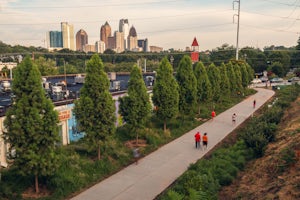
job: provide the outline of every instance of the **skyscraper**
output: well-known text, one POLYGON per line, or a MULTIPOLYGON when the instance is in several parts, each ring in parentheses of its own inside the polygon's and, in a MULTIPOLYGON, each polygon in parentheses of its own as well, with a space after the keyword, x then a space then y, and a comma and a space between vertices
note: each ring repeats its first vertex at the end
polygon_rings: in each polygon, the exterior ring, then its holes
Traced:
POLYGON ((128 44, 127 40, 129 33, 129 24, 128 19, 121 19, 119 22, 119 32, 123 32, 124 34, 124 48, 127 49, 128 49, 128 44))
POLYGON ((111 28, 107 21, 106 22, 105 24, 101 26, 100 33, 100 40, 104 42, 106 47, 108 48, 109 46, 108 41, 108 37, 111 37, 111 28))
POLYGON ((118 53, 120 53, 124 51, 124 34, 123 32, 115 31, 114 35, 116 47, 115 45, 115 51, 118 53))
POLYGON ((148 52, 148 39, 146 38, 147 39, 142 39, 138 40, 138 46, 140 49, 141 47, 144 52, 148 52))
POLYGON ((63 48, 69 48, 67 49, 73 50, 75 51, 74 34, 74 30, 73 25, 69 24, 67 23, 69 22, 61 22, 62 37, 63 41, 63 48))
POLYGON ((82 29, 81 29, 77 32, 76 37, 76 50, 79 51, 83 51, 84 49, 84 47, 87 43, 88 45, 88 36, 86 32, 82 29))
POLYGON ((63 47, 62 36, 62 32, 60 31, 49 31, 46 36, 47 42, 47 48, 50 49, 58 49, 63 47))
POLYGON ((136 50, 134 49, 138 48, 137 41, 137 35, 136 30, 133 25, 130 29, 129 34, 127 39, 128 41, 128 49, 131 50, 136 50))

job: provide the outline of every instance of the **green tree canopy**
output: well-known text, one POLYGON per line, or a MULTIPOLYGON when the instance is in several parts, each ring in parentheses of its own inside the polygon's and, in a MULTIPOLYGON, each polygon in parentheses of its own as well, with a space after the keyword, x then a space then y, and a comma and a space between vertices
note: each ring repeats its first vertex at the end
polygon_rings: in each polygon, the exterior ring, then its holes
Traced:
POLYGON ((115 130, 115 123, 116 119, 115 112, 115 105, 110 92, 109 91, 109 85, 110 85, 107 74, 104 71, 103 63, 97 54, 96 54, 88 61, 87 65, 85 81, 80 91, 80 99, 75 102, 74 112, 76 119, 80 126, 81 130, 87 133, 85 137, 88 143, 90 148, 97 149, 98 153, 98 160, 102 159, 100 149, 101 145, 105 145, 115 130))
POLYGON ((212 93, 213 101, 219 102, 221 95, 221 91, 220 87, 221 81, 220 71, 214 64, 210 64, 207 69, 207 72, 210 82, 212 86, 212 93))
MULTIPOLYGON (((120 98, 120 113, 123 117, 124 121, 130 126, 132 130, 135 130, 144 126, 147 120, 149 119, 151 111, 151 107, 149 95, 148 95, 146 86, 143 79, 141 70, 138 66, 134 65, 132 68, 128 85, 128 96, 127 96, 120 98)), ((137 131, 135 131, 136 133, 137 142, 138 142, 138 138, 137 131)))
POLYGON ((171 65, 168 61, 166 57, 164 58, 163 58, 159 66, 156 77, 155 82, 153 89, 153 97, 152 97, 154 105, 157 107, 156 113, 158 117, 159 118, 164 121, 164 131, 166 131, 166 124, 167 120, 172 118, 176 116, 178 113, 179 94, 178 89, 178 85, 173 74, 173 70, 171 65))
POLYGON ((240 69, 242 78, 242 84, 243 88, 247 88, 247 87, 251 81, 253 79, 249 80, 249 78, 248 71, 246 67, 245 63, 243 63, 240 65, 240 69))
POLYGON ((224 98, 229 96, 230 92, 230 84, 229 79, 227 75, 227 71, 226 67, 224 63, 222 63, 219 69, 220 69, 220 76, 221 80, 220 84, 221 100, 225 99, 224 98))
POLYGON ((199 113, 200 109, 200 104, 203 102, 207 102, 211 101, 212 97, 212 87, 208 77, 206 69, 202 62, 198 62, 195 67, 194 69, 194 73, 197 81, 197 96, 198 110, 199 113))
POLYGON ((279 77, 284 77, 285 75, 285 73, 282 63, 278 62, 273 62, 270 67, 270 71, 271 71, 276 75, 279 77))
POLYGON ((186 114, 190 114, 196 104, 197 82, 194 74, 193 71, 191 59, 189 56, 186 55, 180 60, 176 76, 177 81, 179 85, 179 111, 184 113, 186 114))
POLYGON ((45 176, 53 174, 58 167, 58 157, 55 152, 56 144, 59 140, 58 133, 58 115, 52 103, 45 95, 41 83, 41 76, 37 66, 33 64, 30 58, 26 57, 22 63, 17 67, 14 73, 14 77, 12 86, 12 90, 15 96, 15 100, 11 108, 7 111, 4 123, 6 130, 4 134, 6 142, 10 144, 10 151, 14 150, 15 152, 13 165, 18 168, 22 175, 35 175, 35 180, 36 192, 39 192, 38 176, 45 176))
POLYGON ((58 70, 56 66, 56 64, 54 60, 48 59, 47 60, 43 57, 40 57, 36 59, 35 58, 34 63, 37 65, 42 76, 56 75, 58 74, 58 70))

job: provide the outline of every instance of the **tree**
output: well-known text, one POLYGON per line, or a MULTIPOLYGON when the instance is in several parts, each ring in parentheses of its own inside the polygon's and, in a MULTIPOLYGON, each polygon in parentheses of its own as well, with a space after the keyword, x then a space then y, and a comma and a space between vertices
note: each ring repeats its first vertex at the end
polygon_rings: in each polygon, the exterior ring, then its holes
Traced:
POLYGON ((120 113, 123 117, 124 120, 136 134, 136 144, 138 144, 138 134, 137 129, 143 127, 149 118, 151 111, 151 106, 149 97, 146 86, 143 79, 141 70, 138 66, 134 65, 131 71, 128 86, 128 95, 120 99, 120 113))
POLYGON ((179 64, 176 76, 177 81, 179 85, 179 111, 184 113, 185 114, 190 114, 194 107, 196 103, 196 95, 197 91, 196 80, 195 76, 193 72, 191 59, 189 56, 185 55, 181 60, 179 64))
POLYGON ((247 88, 252 79, 250 80, 249 81, 249 77, 247 69, 245 64, 243 62, 240 66, 240 68, 242 79, 242 84, 243 88, 247 88))
POLYGON ((237 62, 236 64, 233 65, 233 68, 235 73, 237 88, 237 92, 239 95, 242 91, 243 92, 242 77, 240 66, 237 62))
POLYGON ((157 108, 156 113, 157 116, 164 121, 164 131, 166 131, 166 126, 167 120, 171 119, 177 115, 178 111, 179 96, 178 89, 178 85, 173 74, 173 70, 171 65, 168 61, 166 57, 162 59, 161 63, 160 63, 155 82, 153 89, 153 95, 152 99, 154 104, 157 108))
POLYGON ((246 62, 246 66, 245 64, 248 76, 248 82, 249 80, 248 85, 249 85, 253 79, 254 77, 254 71, 252 67, 247 63, 246 62))
POLYGON ((268 61, 272 62, 270 63, 278 62, 282 63, 283 71, 284 69, 284 74, 286 74, 290 68, 291 63, 290 62, 290 56, 286 50, 282 51, 270 51, 268 54, 268 61))
POLYGON ((292 55, 291 61, 293 69, 294 68, 300 68, 300 38, 299 36, 297 43, 297 45, 296 45, 294 53, 292 55))
POLYGON ((285 73, 282 63, 278 62, 273 62, 270 67, 272 72, 275 74, 279 77, 284 77, 285 73))
POLYGON ((212 88, 207 74, 206 69, 202 62, 198 62, 195 67, 194 69, 194 73, 197 81, 197 96, 198 110, 198 114, 200 114, 200 104, 203 102, 209 102, 212 98, 212 88))
POLYGON ((47 59, 47 60, 43 57, 39 57, 39 58, 34 60, 34 63, 37 65, 42 76, 53 75, 59 74, 58 73, 58 72, 55 61, 51 60, 52 59, 47 59))
POLYGON ((98 159, 99 161, 101 158, 101 145, 105 145, 115 130, 115 123, 116 119, 115 112, 115 105, 111 95, 109 91, 109 81, 107 75, 104 71, 103 63, 97 54, 94 54, 91 58, 87 63, 85 82, 82 87, 80 91, 80 99, 75 102, 74 113, 77 121, 82 131, 84 131, 86 135, 85 137, 91 149, 97 149, 98 159))
POLYGON ((220 76, 221 80, 220 84, 221 98, 222 100, 223 98, 224 97, 229 96, 230 92, 230 84, 229 79, 227 75, 227 72, 226 67, 224 63, 222 63, 219 69, 220 69, 220 76))
POLYGON ((211 84, 212 86, 212 93, 213 101, 217 101, 217 103, 220 99, 221 95, 220 83, 221 85, 221 78, 219 69, 213 64, 210 64, 208 68, 207 69, 208 76, 211 84))
POLYGON ((12 155, 14 159, 14 166, 17 167, 22 175, 35 175, 35 187, 37 194, 39 191, 38 176, 45 176, 53 174, 58 167, 58 157, 55 152, 56 148, 56 143, 59 142, 58 129, 58 115, 54 108, 51 100, 47 99, 44 93, 41 82, 41 76, 37 66, 33 64, 30 58, 26 57, 22 63, 17 67, 14 73, 14 77, 12 86, 12 90, 15 96, 15 100, 11 108, 7 111, 4 123, 6 130, 4 134, 6 142, 10 144, 10 152, 15 151, 12 155))
POLYGON ((229 61, 230 59, 234 59, 235 57, 235 48, 231 45, 230 47, 229 44, 224 44, 220 47, 215 48, 217 49, 213 49, 210 55, 211 62, 215 63, 216 65, 220 65, 221 63, 229 61))

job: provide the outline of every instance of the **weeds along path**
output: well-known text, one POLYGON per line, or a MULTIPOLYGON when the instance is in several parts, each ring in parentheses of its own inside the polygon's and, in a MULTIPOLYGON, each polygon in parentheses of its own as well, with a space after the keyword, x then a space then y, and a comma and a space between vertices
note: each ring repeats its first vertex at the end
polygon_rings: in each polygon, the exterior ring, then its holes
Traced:
POLYGON ((156 151, 141 159, 137 165, 133 164, 127 167, 122 170, 74 197, 73 200, 94 200, 98 199, 105 200, 152 200, 163 191, 181 175, 186 171, 190 164, 194 163, 205 155, 211 149, 249 117, 276 93, 274 91, 260 88, 257 88, 257 93, 249 97, 235 106, 216 116, 213 121, 210 120, 173 141, 165 145, 156 151), (207 132, 208 136, 208 149, 204 150, 199 149, 195 149, 194 139, 194 135, 198 130, 202 134, 207 132), (231 117, 233 113, 237 113, 236 122, 234 125, 231 117), (256 105, 253 109, 253 100, 256 100, 256 105))

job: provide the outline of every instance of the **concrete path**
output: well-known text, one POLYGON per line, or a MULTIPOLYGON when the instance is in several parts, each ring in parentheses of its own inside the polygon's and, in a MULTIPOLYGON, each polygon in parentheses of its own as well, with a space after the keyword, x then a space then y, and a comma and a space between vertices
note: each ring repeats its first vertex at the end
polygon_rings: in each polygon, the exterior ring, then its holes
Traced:
POLYGON ((194 163, 224 138, 251 115, 269 99, 274 95, 274 91, 265 89, 257 88, 257 93, 224 112, 217 115, 213 121, 211 120, 188 132, 184 135, 147 156, 141 159, 137 165, 133 164, 129 166, 85 191, 72 199, 74 200, 152 200, 163 191, 182 174, 185 172, 190 164, 194 163), (208 150, 203 150, 195 149, 194 138, 195 131, 200 131, 201 135, 206 131, 208 134, 208 150), (232 124, 231 117, 233 113, 237 113, 237 120, 235 125, 232 124), (256 108, 253 108, 253 100, 256 99, 256 108))

